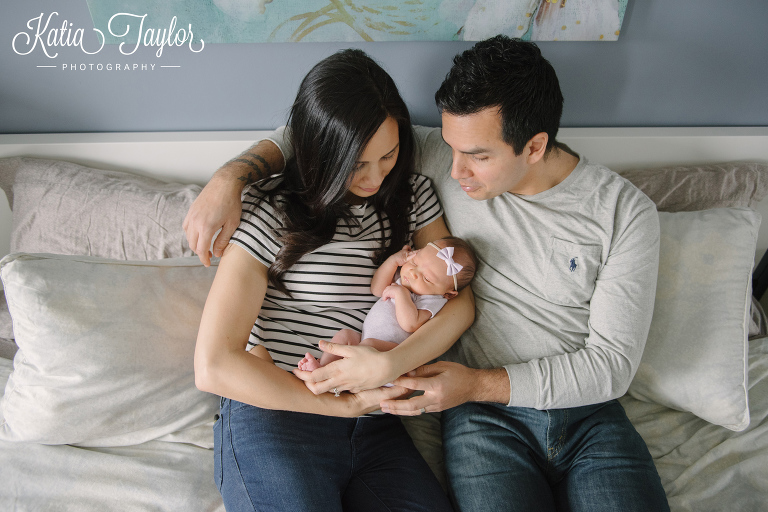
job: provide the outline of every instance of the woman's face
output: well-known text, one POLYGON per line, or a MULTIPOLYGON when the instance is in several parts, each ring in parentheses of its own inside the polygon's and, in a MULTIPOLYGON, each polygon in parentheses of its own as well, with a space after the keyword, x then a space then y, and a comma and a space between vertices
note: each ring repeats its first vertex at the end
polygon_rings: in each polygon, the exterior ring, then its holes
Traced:
POLYGON ((365 147, 356 164, 354 172, 351 176, 348 191, 353 197, 348 198, 353 203, 358 199, 370 197, 377 193, 384 179, 391 171, 396 163, 399 152, 399 130, 397 122, 391 117, 387 117, 365 147))

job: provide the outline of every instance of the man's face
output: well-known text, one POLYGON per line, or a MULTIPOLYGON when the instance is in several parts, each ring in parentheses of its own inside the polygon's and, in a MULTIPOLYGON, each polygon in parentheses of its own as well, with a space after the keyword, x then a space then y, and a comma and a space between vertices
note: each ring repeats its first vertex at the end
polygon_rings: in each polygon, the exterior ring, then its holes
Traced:
POLYGON ((442 138, 453 150, 453 160, 451 175, 471 198, 478 200, 486 200, 508 192, 525 194, 531 180, 525 151, 520 155, 515 155, 513 148, 502 140, 501 116, 496 108, 488 108, 474 114, 458 116, 442 113, 442 138))

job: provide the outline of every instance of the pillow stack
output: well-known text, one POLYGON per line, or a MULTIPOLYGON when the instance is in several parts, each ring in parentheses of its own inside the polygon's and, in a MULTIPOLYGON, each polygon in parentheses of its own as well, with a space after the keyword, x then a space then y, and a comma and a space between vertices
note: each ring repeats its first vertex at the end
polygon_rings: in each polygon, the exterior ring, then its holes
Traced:
MULTIPOLYGON (((196 185, 169 184, 156 179, 125 172, 94 169, 62 161, 18 157, 0 159, 0 186, 7 196, 12 212, 11 253, 45 253, 92 256, 121 260, 152 260, 195 255, 187 243, 181 227, 184 217, 201 188, 196 185)), ((1 340, 14 337, 5 304, 0 302, 0 356, 6 357, 16 349, 1 340)))
POLYGON ((730 163, 714 165, 690 166, 625 171, 620 173, 645 192, 656 204, 659 211, 661 236, 659 273, 653 319, 641 364, 628 392, 635 398, 690 412, 709 422, 738 432, 749 426, 748 383, 748 334, 752 316, 751 277, 761 217, 753 209, 768 192, 768 165, 757 163, 730 163))
MULTIPOLYGON (((2 262, 2 274, 20 348, 2 405, 5 416, 0 438, 48 443, 74 443, 98 446, 136 443, 179 431, 191 432, 218 409, 215 398, 194 389, 192 358, 197 327, 214 270, 201 267, 187 245, 180 225, 200 187, 169 184, 131 174, 91 169, 64 162, 17 158, 0 160, 0 182, 13 209, 12 251, 22 253, 55 253, 81 256, 11 255, 2 262)), ((629 392, 633 397, 693 413, 708 421, 737 431, 749 425, 747 366, 747 343, 751 305, 751 275, 760 216, 752 208, 768 193, 768 167, 763 163, 733 163, 621 172, 658 204, 661 230, 660 267, 654 315, 644 355, 629 392)), ((0 338, 11 331, 0 306, 0 338)))
POLYGON ((198 391, 194 384, 193 353, 202 309, 216 269, 203 267, 188 247, 181 226, 188 209, 200 191, 199 186, 172 184, 128 173, 92 169, 65 162, 24 158, 0 159, 0 185, 6 193, 13 212, 12 253, 0 262, 0 271, 13 324, 11 331, 8 313, 0 307, 0 336, 11 335, 19 347, 0 407, 0 439, 51 444, 75 444, 83 446, 124 446, 167 437, 177 441, 212 447, 210 424, 218 408, 218 397, 198 391))

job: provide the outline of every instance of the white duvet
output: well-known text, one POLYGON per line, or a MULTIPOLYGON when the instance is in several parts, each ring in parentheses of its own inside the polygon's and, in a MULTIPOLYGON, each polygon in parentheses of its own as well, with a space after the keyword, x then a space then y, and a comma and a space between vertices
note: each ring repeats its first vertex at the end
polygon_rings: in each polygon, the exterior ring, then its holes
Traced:
MULTIPOLYGON (((213 454, 211 450, 183 443, 151 441, 139 445, 116 448, 84 448, 0 442, 0 510, 11 512, 47 510, 64 511, 203 511, 223 512, 224 508, 213 482, 213 454)), ((628 415, 646 441, 656 463, 673 512, 738 511, 768 511, 768 359, 768 337, 750 342, 750 392, 751 424, 744 432, 734 432, 708 423, 691 414, 672 410, 656 404, 641 402, 626 396, 621 401, 628 415)), ((0 386, 4 386, 13 366, 11 361, 0 358, 0 386)))
MULTIPOLYGON (((224 512, 224 507, 213 478, 213 451, 190 444, 155 440, 132 446, 109 448, 83 448, 66 445, 46 445, 0 441, 0 510, 4 512, 36 512, 40 511, 115 512, 224 512)), ((10 360, 0 358, 0 387, 5 388, 5 383, 13 367, 10 360)))
POLYGON ((768 394, 768 338, 750 341, 749 381, 750 426, 742 432, 734 432, 708 423, 689 413, 671 410, 663 406, 637 401, 626 395, 620 400, 630 419, 645 440, 654 459, 673 512, 693 511, 700 512, 720 512, 724 511, 755 512, 768 510, 768 394))

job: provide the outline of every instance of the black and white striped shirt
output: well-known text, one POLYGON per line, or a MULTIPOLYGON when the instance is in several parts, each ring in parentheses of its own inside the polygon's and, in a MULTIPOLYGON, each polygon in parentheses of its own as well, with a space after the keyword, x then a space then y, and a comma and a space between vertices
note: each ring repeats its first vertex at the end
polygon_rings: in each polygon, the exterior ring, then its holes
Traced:
MULTIPOLYGON (((389 221, 385 218, 382 226, 373 207, 367 204, 349 207, 356 222, 340 219, 331 242, 305 255, 284 274, 284 282, 292 297, 287 296, 269 285, 258 318, 250 334, 247 351, 259 343, 268 350, 276 365, 288 371, 292 370, 308 351, 318 359, 322 353, 317 347, 320 339, 330 340, 342 327, 360 331, 367 312, 377 299, 370 291, 371 279, 377 267, 373 264, 372 255, 390 235, 389 221)), ((276 230, 284 226, 280 216, 269 203, 263 191, 275 185, 279 177, 269 179, 245 190, 241 223, 229 242, 240 246, 269 268, 281 246, 276 230)), ((409 235, 440 217, 442 210, 429 179, 421 175, 412 175, 409 179, 413 191, 411 210, 409 216, 409 235)), ((278 205, 283 200, 278 196, 278 205)))

